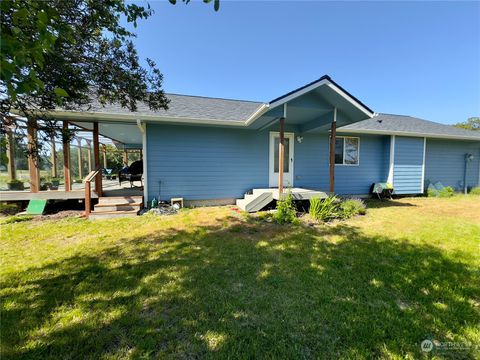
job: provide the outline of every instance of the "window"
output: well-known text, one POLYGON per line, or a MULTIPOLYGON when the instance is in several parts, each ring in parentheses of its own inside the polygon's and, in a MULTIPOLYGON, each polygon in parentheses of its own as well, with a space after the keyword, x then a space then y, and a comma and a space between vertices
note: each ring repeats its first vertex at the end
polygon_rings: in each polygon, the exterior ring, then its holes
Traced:
POLYGON ((337 137, 335 144, 335 164, 340 165, 359 165, 359 138, 353 137, 337 137))

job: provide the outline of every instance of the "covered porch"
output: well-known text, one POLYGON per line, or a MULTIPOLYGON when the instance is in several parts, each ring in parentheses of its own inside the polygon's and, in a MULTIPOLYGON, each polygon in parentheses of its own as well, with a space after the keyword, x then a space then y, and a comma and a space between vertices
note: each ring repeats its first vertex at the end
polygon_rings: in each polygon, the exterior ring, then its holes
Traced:
MULTIPOLYGON (((269 131, 269 185, 276 188, 276 194, 284 194, 286 186, 295 188, 297 180, 294 172, 297 168, 295 146, 300 146, 305 139, 316 142, 325 138, 328 142, 328 150, 316 156, 323 161, 328 158, 328 188, 321 187, 315 189, 334 194, 335 188, 336 147, 338 147, 337 138, 337 128, 370 118, 374 115, 373 111, 366 106, 327 76, 326 76, 275 99, 270 102, 265 110, 255 121, 251 126, 258 131, 269 131)), ((312 157, 311 151, 318 151, 318 143, 317 147, 310 147, 308 156, 312 157)))
POLYGON ((48 132, 41 119, 33 121, 18 117, 14 124, 6 129, 6 158, 1 165, 0 201, 26 201, 34 199, 51 200, 77 200, 86 201, 87 196, 91 199, 114 196, 143 196, 143 183, 135 182, 133 188, 128 181, 120 183, 118 177, 119 170, 135 161, 143 158, 142 138, 140 130, 135 122, 127 125, 114 122, 103 122, 90 119, 86 121, 64 116, 54 116, 56 127, 62 129, 51 135, 51 128, 48 132), (68 140, 62 134, 63 130, 74 133, 74 137, 68 140), (28 137, 22 138, 21 133, 26 133, 28 137), (93 184, 90 192, 90 180, 93 184))

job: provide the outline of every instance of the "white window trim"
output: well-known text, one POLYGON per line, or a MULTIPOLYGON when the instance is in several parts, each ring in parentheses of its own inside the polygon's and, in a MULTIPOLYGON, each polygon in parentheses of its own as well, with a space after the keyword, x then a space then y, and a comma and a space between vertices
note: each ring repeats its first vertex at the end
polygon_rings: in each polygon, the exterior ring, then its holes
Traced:
POLYGON ((334 163, 336 164, 333 165, 338 166, 359 166, 360 164, 360 146, 361 148, 360 141, 360 137, 348 136, 337 136, 336 139, 338 139, 342 138, 344 143, 343 144, 343 163, 341 164, 334 163), (345 139, 347 139, 348 138, 357 139, 358 143, 358 160, 356 164, 346 164, 345 161, 345 148, 346 150, 345 143, 345 139))
MULTIPOLYGON (((271 131, 269 137, 269 187, 278 187, 278 182, 276 185, 272 177, 272 176, 276 176, 279 174, 274 172, 274 150, 272 146, 272 142, 276 136, 280 136, 280 133, 271 131)), ((291 144, 290 148, 291 152, 291 157, 292 161, 290 162, 291 184, 289 182, 288 186, 293 187, 295 179, 294 172, 295 159, 294 155, 295 147, 295 133, 291 132, 284 132, 284 136, 289 138, 291 144)))

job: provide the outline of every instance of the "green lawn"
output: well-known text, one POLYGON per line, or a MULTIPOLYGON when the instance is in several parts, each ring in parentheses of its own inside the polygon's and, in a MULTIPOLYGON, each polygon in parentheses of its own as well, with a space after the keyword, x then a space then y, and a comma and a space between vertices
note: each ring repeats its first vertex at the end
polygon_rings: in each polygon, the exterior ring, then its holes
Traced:
MULTIPOLYGON (((409 198, 387 203, 373 202, 366 216, 328 226, 286 225, 263 223, 225 207, 186 210, 175 216, 93 221, 74 219, 40 222, 33 221, 1 225, 0 257, 1 261, 1 339, 2 359, 96 358, 326 358, 418 358, 422 356, 420 342, 425 339, 480 344, 480 196, 457 197, 449 199, 409 198)), ((472 345, 463 350, 449 350, 446 356, 458 358, 478 358, 480 354, 472 345)))

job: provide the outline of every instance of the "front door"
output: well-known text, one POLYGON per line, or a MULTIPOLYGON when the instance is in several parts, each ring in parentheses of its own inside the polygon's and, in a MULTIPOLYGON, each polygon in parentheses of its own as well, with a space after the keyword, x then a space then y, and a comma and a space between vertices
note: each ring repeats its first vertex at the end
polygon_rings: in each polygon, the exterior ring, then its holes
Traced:
MULTIPOLYGON (((280 137, 278 132, 270 132, 269 155, 269 187, 278 187, 279 167, 279 147, 280 137)), ((294 155, 294 133, 285 133, 284 138, 284 175, 283 179, 284 183, 284 187, 292 186, 294 185, 293 181, 294 155)))

